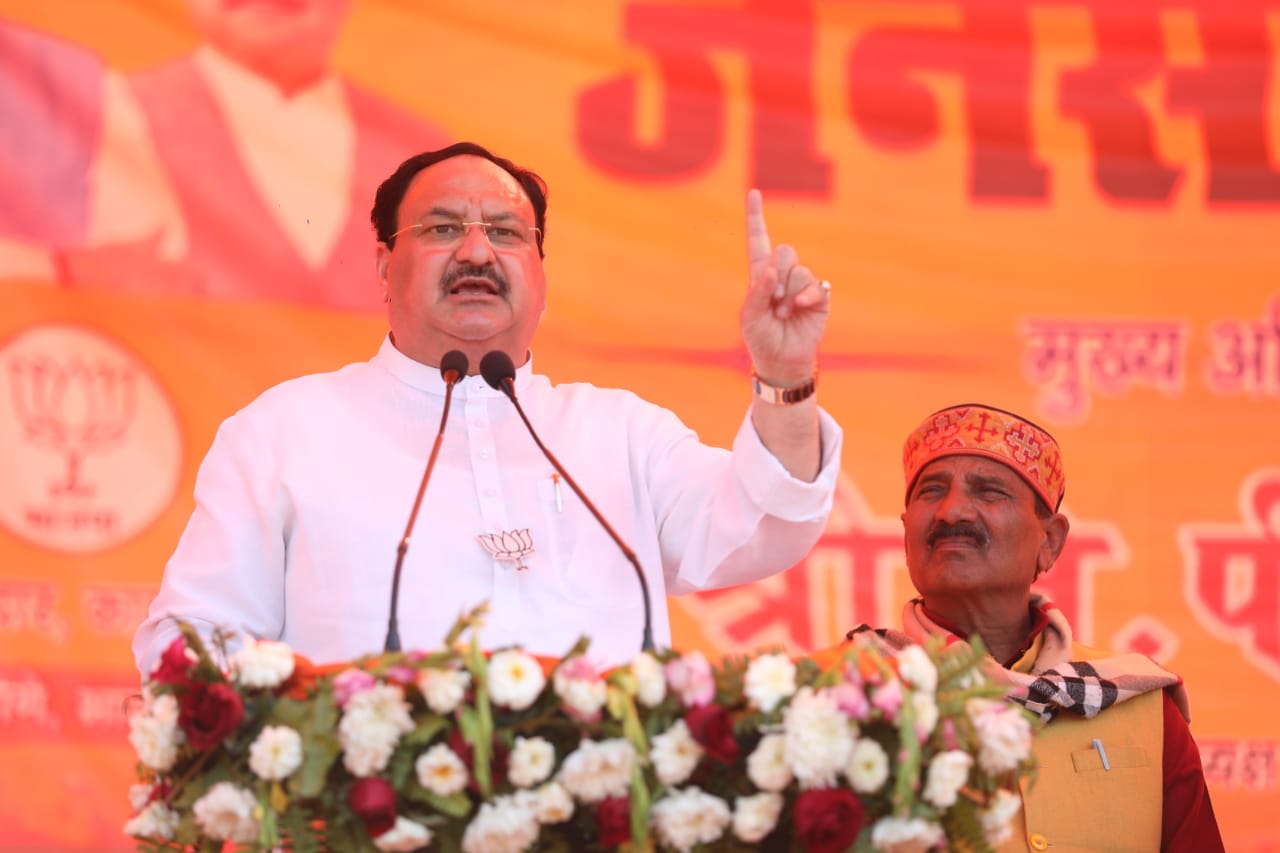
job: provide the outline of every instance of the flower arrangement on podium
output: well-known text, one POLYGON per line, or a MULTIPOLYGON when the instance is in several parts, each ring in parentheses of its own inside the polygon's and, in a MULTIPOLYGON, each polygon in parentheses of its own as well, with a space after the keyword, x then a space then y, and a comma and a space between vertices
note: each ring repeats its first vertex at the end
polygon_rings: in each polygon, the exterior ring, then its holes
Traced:
POLYGON ((773 651, 728 658, 717 668, 698 652, 640 652, 629 665, 603 670, 592 663, 585 638, 559 660, 535 658, 516 647, 484 652, 478 638, 484 608, 461 617, 439 651, 382 654, 338 667, 315 667, 280 643, 247 639, 234 645, 217 633, 207 643, 187 624, 158 661, 129 725, 140 777, 130 792, 135 812, 124 828, 144 852, 177 849, 269 851, 368 853, 410 851, 745 850, 863 851, 988 850, 1002 841, 1019 806, 1018 785, 1033 774, 1032 719, 982 674, 982 646, 959 643, 888 649, 872 637, 798 659, 773 651))

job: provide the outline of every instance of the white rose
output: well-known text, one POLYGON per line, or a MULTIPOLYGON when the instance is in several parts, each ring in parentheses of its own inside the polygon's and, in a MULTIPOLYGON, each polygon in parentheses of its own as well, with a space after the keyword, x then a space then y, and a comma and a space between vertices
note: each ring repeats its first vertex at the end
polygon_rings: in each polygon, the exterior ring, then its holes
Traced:
POLYGON ((1022 809, 1022 801, 1019 796, 1005 789, 999 789, 991 801, 979 814, 985 835, 992 848, 999 847, 1012 836, 1012 818, 1022 809))
POLYGON ((526 788, 541 782, 549 777, 554 767, 555 753, 553 745, 545 739, 540 737, 529 738, 517 737, 508 760, 508 776, 512 784, 520 788, 526 788))
POLYGON ((437 714, 448 714, 454 711, 464 698, 471 681, 470 673, 463 669, 426 669, 419 672, 416 679, 418 687, 430 709, 437 714))
POLYGON ((786 740, 783 734, 766 734, 748 758, 747 765, 748 778, 760 789, 773 792, 781 791, 791 783, 793 775, 786 759, 786 740))
POLYGON ((139 838, 171 840, 173 838, 180 820, 180 815, 161 801, 157 800, 145 805, 140 812, 126 823, 123 830, 125 834, 139 838))
POLYGON ((527 709, 535 702, 546 684, 545 676, 536 659, 521 650, 510 649, 495 653, 489 661, 488 670, 488 684, 490 696, 494 703, 517 711, 527 709))
POLYGON ((521 853, 536 841, 540 830, 537 818, 532 809, 515 798, 508 796, 501 796, 490 802, 482 804, 476 816, 468 825, 463 833, 462 846, 464 853, 521 853))
POLYGON ((915 719, 914 728, 920 741, 927 740, 939 722, 939 709, 932 693, 912 692, 911 698, 915 719))
POLYGON ((164 772, 170 769, 177 759, 180 747, 185 741, 185 735, 178 726, 179 708, 176 700, 170 693, 154 697, 148 690, 144 695, 144 709, 129 719, 129 740, 141 762, 156 771, 164 772))
POLYGON ((301 737, 297 731, 287 726, 265 726, 249 747, 249 768, 260 778, 267 780, 284 780, 301 765, 303 756, 301 737))
POLYGON ((563 662, 556 671, 553 680, 553 690, 572 714, 583 720, 597 720, 607 700, 607 685, 599 676, 594 667, 580 655, 563 662))
POLYGON ((239 843, 250 843, 257 840, 259 833, 259 822, 254 816, 256 800, 252 792, 225 781, 216 784, 193 804, 192 811, 196 824, 205 835, 216 840, 228 840, 239 843))
POLYGON ((658 780, 664 785, 669 787, 680 784, 687 780, 697 766, 704 754, 703 748, 694 740, 684 720, 680 719, 664 732, 654 737, 651 744, 650 757, 658 780))
POLYGON ((448 796, 466 788, 469 778, 467 768, 459 756, 445 744, 435 744, 415 760, 415 773, 420 784, 426 789, 439 796, 448 796))
POLYGON ((152 798, 152 794, 156 786, 152 784, 134 784, 129 786, 128 793, 129 802, 134 812, 139 812, 151 802, 152 798))
POLYGON ((232 676, 236 682, 250 688, 273 688, 279 686, 292 675, 295 667, 295 658, 291 648, 283 643, 245 636, 241 647, 230 656, 229 663, 232 676))
POLYGON ((144 710, 163 725, 177 727, 180 714, 180 709, 176 698, 171 694, 153 695, 148 687, 144 691, 144 710))
POLYGON ((585 741, 566 758, 556 778, 572 796, 583 802, 596 803, 608 798, 629 795, 631 773, 635 758, 635 750, 631 743, 624 739, 617 738, 598 742, 585 741))
POLYGON ((980 745, 978 759, 980 766, 989 773, 996 774, 1012 770, 1030 754, 1032 730, 1030 722, 1019 710, 1005 702, 971 698, 964 707, 972 722, 978 736, 980 745))
POLYGON ((772 711, 785 699, 794 694, 796 687, 795 679, 796 671, 795 665, 787 656, 780 654, 766 654, 756 658, 749 663, 744 678, 744 695, 763 712, 768 713, 772 711))
POLYGON ((395 685, 379 684, 355 694, 349 698, 338 726, 338 738, 343 750, 343 762, 348 771, 360 778, 370 776, 384 769, 401 736, 414 728, 409 706, 400 687, 395 685))
POLYGON ((827 691, 815 691, 808 686, 798 691, 784 713, 783 722, 785 734, 786 760, 801 787, 807 789, 833 786, 840 772, 847 768, 857 730, 827 691))
POLYGON ((650 817, 659 840, 667 846, 685 853, 698 844, 709 844, 719 839, 731 821, 732 817, 729 807, 724 801, 695 787, 684 789, 675 789, 652 806, 650 817))
POLYGON ((872 829, 872 843, 874 848, 882 853, 922 853, 942 843, 945 839, 945 834, 939 825, 919 818, 910 819, 894 817, 887 817, 878 820, 872 829))
POLYGON ((733 814, 733 830, 736 837, 744 842, 755 843, 759 842, 775 828, 784 802, 782 795, 775 793, 765 792, 750 796, 736 798, 733 814))
POLYGON ((547 824, 556 824, 565 822, 572 817, 574 810, 574 804, 571 796, 563 786, 556 782, 550 782, 536 789, 535 812, 540 823, 547 824))
POLYGON ((960 750, 948 750, 935 756, 928 765, 927 780, 923 793, 925 800, 945 810, 955 804, 958 792, 967 781, 973 762, 972 756, 960 750))
POLYGON ((872 794, 880 790, 889 776, 889 762, 888 755, 878 742, 869 738, 859 738, 854 745, 846 772, 852 788, 859 793, 872 794))
POLYGON ((666 680, 662 665, 652 654, 643 651, 636 654, 631 663, 631 672, 637 683, 637 700, 641 705, 652 708, 661 703, 666 695, 666 680))
POLYGON ((427 827, 401 816, 397 816, 393 827, 372 840, 378 849, 392 853, 411 853, 429 844, 432 838, 432 833, 427 827))
POLYGON ((936 667, 922 646, 916 645, 910 645, 896 653, 899 677, 910 685, 913 689, 932 693, 936 691, 938 676, 936 667))

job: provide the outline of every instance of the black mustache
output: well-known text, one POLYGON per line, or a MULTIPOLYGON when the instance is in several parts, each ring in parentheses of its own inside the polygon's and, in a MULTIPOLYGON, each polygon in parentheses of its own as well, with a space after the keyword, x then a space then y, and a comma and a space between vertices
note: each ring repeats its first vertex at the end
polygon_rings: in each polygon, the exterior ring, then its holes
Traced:
POLYGON ((508 290, 508 286, 505 278, 498 269, 492 266, 481 266, 461 265, 447 272, 440 284, 441 290, 446 294, 460 281, 467 279, 483 279, 492 283, 500 296, 505 296, 508 290))
POLYGON ((927 545, 931 547, 941 540, 951 538, 965 538, 969 539, 979 546, 984 547, 989 544, 989 536, 985 529, 971 522, 963 522, 952 524, 945 522, 936 522, 929 531, 926 538, 927 545))

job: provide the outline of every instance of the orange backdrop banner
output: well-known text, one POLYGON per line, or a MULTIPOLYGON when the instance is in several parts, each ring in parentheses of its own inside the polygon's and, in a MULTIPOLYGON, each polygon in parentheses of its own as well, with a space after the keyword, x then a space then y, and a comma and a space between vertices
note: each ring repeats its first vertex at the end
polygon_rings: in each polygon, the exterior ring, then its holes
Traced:
POLYGON ((676 645, 721 654, 777 643, 796 653, 829 646, 856 624, 893 625, 911 591, 902 559, 902 441, 928 411, 975 399, 1027 414, 1054 433, 1063 447, 1072 533, 1065 555, 1042 583, 1088 643, 1149 654, 1186 678, 1208 783, 1230 851, 1279 851, 1280 676, 1280 5, 1253 1, 775 0, 479 4, 392 0, 67 0, 0 4, 0 849, 123 851, 133 761, 124 713, 140 682, 128 646, 189 512, 195 471, 221 421, 275 382, 370 357, 384 333, 368 218, 372 189, 404 156, 452 140, 473 139, 541 172, 552 188, 546 245, 550 303, 535 348, 550 377, 626 387, 675 411, 708 441, 727 445, 748 403, 747 362, 736 323, 746 277, 743 193, 759 186, 775 241, 793 243, 835 292, 821 364, 821 401, 847 431, 836 509, 820 544, 791 571, 760 584, 673 600, 676 645))

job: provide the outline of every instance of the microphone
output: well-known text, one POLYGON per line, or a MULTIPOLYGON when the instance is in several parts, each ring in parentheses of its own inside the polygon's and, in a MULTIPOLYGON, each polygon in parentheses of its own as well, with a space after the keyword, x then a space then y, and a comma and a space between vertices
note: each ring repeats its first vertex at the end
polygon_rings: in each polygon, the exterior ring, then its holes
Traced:
POLYGON ((502 392, 511 400, 534 442, 556 471, 566 482, 617 546, 632 566, 640 585, 644 609, 644 620, 641 650, 653 651, 650 593, 645 575, 634 552, 621 538, 562 465, 539 438, 517 399, 514 386, 515 368, 511 359, 505 352, 494 350, 482 357, 480 364, 480 374, 490 386, 502 392))
POLYGON ((445 399, 439 428, 428 459, 403 537, 398 546, 393 576, 387 633, 384 645, 384 652, 401 651, 401 645, 398 628, 398 595, 403 562, 410 543, 410 538, 423 497, 440 449, 449 411, 454 386, 466 376, 469 365, 468 357, 459 350, 450 350, 442 356, 440 366, 441 375, 446 384, 445 399))

